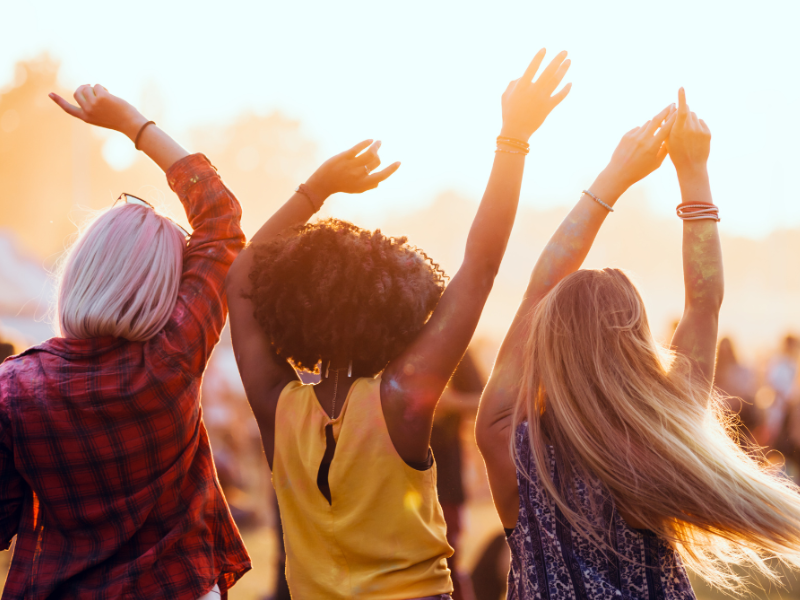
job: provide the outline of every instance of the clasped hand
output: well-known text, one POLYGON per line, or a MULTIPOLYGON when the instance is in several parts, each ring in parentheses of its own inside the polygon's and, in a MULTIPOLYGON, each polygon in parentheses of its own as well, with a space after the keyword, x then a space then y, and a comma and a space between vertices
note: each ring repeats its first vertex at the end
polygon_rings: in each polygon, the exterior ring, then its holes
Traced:
POLYGON ((608 166, 604 172, 608 179, 615 182, 617 195, 658 168, 669 153, 678 174, 679 179, 692 173, 704 172, 710 151, 710 131, 704 122, 690 111, 686 102, 685 92, 682 87, 679 91, 679 100, 677 108, 674 103, 664 109, 640 127, 636 127, 624 135, 614 152, 608 166))

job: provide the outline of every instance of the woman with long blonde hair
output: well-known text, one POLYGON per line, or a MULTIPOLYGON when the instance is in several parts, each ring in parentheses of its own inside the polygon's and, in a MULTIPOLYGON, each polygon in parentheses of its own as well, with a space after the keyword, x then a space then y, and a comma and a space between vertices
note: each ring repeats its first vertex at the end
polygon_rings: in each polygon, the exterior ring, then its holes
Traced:
POLYGON ((773 556, 800 567, 800 498, 797 487, 740 449, 730 434, 732 423, 712 391, 719 310, 723 295, 722 261, 717 225, 719 211, 712 203, 706 165, 710 147, 710 131, 688 108, 681 89, 677 111, 672 106, 623 137, 610 162, 555 233, 536 264, 526 295, 502 346, 478 413, 477 436, 487 467, 495 505, 506 530, 513 557, 508 589, 510 598, 694 598, 684 564, 713 584, 733 591, 743 583, 735 565, 750 564, 773 579, 778 579, 767 559, 773 556), (683 222, 685 309, 669 350, 662 350, 653 339, 640 295, 626 275, 617 269, 579 270, 603 221, 625 189, 660 166, 668 152, 676 168, 683 201, 677 211, 683 222))

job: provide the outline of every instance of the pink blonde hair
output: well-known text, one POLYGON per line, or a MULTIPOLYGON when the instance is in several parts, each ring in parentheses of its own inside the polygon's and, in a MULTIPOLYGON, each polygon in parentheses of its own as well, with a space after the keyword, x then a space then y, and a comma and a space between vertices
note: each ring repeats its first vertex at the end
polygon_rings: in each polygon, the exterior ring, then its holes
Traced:
POLYGON ((165 326, 175 306, 182 272, 183 254, 186 244, 183 234, 175 224, 148 207, 126 204, 108 210, 91 221, 68 252, 59 276, 56 312, 58 328, 62 337, 84 339, 110 335, 133 341, 144 341, 153 337, 165 326))

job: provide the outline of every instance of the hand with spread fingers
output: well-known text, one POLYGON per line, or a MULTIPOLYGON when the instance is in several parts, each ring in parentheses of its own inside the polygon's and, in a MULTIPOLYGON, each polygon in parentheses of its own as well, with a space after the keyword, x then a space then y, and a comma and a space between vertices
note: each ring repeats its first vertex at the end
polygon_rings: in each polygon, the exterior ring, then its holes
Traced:
POLYGON ((73 105, 57 94, 52 93, 48 96, 67 113, 89 124, 118 131, 133 139, 147 120, 136 108, 123 99, 113 95, 104 87, 99 85, 85 85, 79 86, 73 95, 77 105, 73 105))
POLYGON ((677 117, 667 141, 670 157, 677 171, 679 178, 696 171, 704 171, 710 154, 710 147, 711 133, 706 123, 690 110, 686 102, 685 90, 680 87, 677 117))
POLYGON ((396 162, 379 171, 374 171, 381 163, 378 153, 381 146, 381 141, 365 140, 348 150, 336 155, 324 162, 308 180, 306 185, 321 197, 325 198, 335 193, 340 192, 352 194, 362 193, 375 188, 395 172, 400 167, 400 162, 396 162))
POLYGON ((633 129, 625 134, 615 150, 605 171, 620 187, 619 194, 638 181, 644 178, 660 166, 667 155, 667 148, 666 141, 676 121, 677 114, 674 104, 671 104, 641 126, 633 129))
POLYGON ((543 71, 536 81, 533 80, 545 56, 545 49, 541 49, 532 60, 522 77, 510 83, 502 97, 503 126, 501 132, 502 136, 527 142, 530 137, 543 123, 552 110, 566 97, 571 88, 571 83, 566 84, 557 94, 552 94, 560 84, 571 64, 566 51, 560 52, 543 71))

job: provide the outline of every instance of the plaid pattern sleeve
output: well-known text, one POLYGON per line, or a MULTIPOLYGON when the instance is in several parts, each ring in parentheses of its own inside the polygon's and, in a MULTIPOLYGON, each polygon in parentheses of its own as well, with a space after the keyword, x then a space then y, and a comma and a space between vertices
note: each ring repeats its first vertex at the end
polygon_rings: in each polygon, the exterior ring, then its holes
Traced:
POLYGON ((240 227, 241 209, 237 200, 222 182, 215 169, 204 155, 196 154, 177 162, 167 173, 168 182, 185 207, 193 231, 184 259, 184 267, 178 300, 172 318, 164 329, 168 344, 165 349, 170 360, 177 361, 180 367, 193 375, 201 374, 225 323, 227 307, 224 291, 224 282, 228 269, 244 245, 245 237, 240 227))
POLYGON ((4 388, 4 381, 2 377, 2 367, 0 367, 0 551, 8 549, 11 541, 18 529, 22 510, 25 487, 24 481, 14 468, 13 454, 11 448, 11 438, 10 423, 8 419, 4 388))
POLYGON ((16 531, 17 541, 2 600, 58 598, 65 600, 146 599, 196 600, 218 584, 223 595, 252 565, 219 485, 199 401, 202 374, 225 321, 224 279, 229 266, 243 244, 239 204, 203 155, 191 155, 177 162, 167 173, 168 181, 185 206, 195 232, 185 250, 182 277, 177 303, 165 329, 144 343, 111 337, 84 339, 54 338, 7 360, 0 368, 0 542, 3 546, 16 531))

